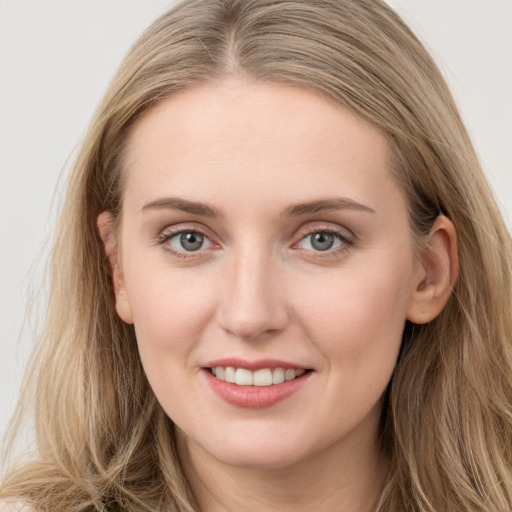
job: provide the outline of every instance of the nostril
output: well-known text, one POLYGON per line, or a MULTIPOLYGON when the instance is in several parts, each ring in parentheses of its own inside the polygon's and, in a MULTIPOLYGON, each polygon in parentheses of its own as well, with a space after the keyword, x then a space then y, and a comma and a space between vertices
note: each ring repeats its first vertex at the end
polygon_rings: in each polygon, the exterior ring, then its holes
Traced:
POLYGON ((255 340, 264 335, 274 334, 283 330, 289 323, 288 313, 282 290, 278 285, 279 277, 275 263, 269 251, 261 249, 261 244, 256 245, 251 242, 250 246, 238 247, 234 249, 230 264, 218 291, 219 297, 216 315, 217 324, 225 331, 241 339, 248 340, 255 340))
POLYGON ((285 329, 289 322, 288 314, 285 308, 276 304, 272 305, 269 300, 266 304, 253 304, 252 308, 239 303, 235 304, 229 304, 220 309, 217 320, 222 329, 238 338, 250 341, 276 334, 285 329))

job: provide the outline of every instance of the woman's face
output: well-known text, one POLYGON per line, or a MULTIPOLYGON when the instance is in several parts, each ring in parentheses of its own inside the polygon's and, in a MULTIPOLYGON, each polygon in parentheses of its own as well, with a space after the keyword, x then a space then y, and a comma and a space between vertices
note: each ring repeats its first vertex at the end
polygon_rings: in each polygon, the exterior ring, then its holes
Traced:
POLYGON ((129 141, 116 291, 118 312, 125 321, 134 323, 142 363, 155 394, 189 449, 229 464, 247 467, 281 467, 328 450, 345 450, 375 442, 382 397, 394 369, 403 330, 422 271, 413 254, 405 198, 391 175, 389 147, 384 135, 346 109, 301 88, 249 83, 233 79, 187 90, 165 100, 138 122, 129 141))

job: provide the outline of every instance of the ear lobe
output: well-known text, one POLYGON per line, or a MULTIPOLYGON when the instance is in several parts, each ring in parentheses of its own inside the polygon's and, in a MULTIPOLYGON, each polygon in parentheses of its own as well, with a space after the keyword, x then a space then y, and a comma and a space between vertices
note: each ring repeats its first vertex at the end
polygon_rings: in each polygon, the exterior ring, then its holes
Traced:
POLYGON ((424 324, 434 319, 442 310, 446 304, 457 279, 458 271, 457 238, 455 228, 452 222, 445 215, 439 215, 434 224, 427 240, 418 257, 418 268, 415 285, 407 312, 407 319, 413 323, 424 324))
POLYGON ((114 219, 111 211, 104 211, 98 216, 97 223, 99 233, 104 245, 105 250, 110 266, 116 302, 116 310, 120 318, 127 323, 133 324, 133 317, 126 290, 124 276, 119 261, 117 245, 113 228, 114 224, 114 219))

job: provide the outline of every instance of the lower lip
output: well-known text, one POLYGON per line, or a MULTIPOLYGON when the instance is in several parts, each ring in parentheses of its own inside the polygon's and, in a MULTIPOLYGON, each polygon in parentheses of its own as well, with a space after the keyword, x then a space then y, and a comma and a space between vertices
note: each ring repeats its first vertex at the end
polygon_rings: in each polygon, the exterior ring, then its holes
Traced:
POLYGON ((209 384, 215 393, 223 400, 231 405, 242 408, 259 409, 271 407, 286 399, 299 390, 307 381, 312 372, 307 372, 301 376, 289 381, 269 386, 241 386, 218 379, 205 369, 204 372, 209 384))

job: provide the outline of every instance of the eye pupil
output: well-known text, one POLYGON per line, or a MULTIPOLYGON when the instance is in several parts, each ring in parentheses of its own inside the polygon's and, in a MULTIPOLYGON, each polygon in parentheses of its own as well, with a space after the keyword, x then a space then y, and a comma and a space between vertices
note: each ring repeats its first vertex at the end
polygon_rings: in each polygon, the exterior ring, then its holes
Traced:
POLYGON ((182 233, 180 237, 180 242, 183 248, 188 251, 195 251, 199 250, 202 246, 204 241, 204 237, 200 233, 194 232, 188 232, 186 233, 182 233))
POLYGON ((334 241, 334 235, 324 232, 319 232, 312 235, 311 240, 311 244, 313 248, 319 251, 324 251, 328 250, 333 247, 334 241))

